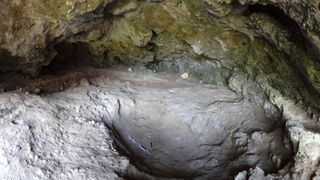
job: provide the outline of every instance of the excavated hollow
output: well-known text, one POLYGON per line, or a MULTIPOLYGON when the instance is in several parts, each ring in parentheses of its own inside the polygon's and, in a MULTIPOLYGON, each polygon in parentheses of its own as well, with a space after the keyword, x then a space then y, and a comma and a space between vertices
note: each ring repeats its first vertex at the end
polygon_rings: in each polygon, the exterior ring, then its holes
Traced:
POLYGON ((139 169, 153 175, 163 177, 188 178, 218 178, 223 179, 231 177, 241 171, 253 166, 258 166, 268 172, 273 172, 286 164, 291 155, 291 147, 280 122, 266 117, 262 108, 250 102, 240 95, 223 86, 203 85, 194 80, 183 80, 178 77, 167 75, 161 78, 143 74, 136 74, 128 79, 127 74, 119 78, 125 77, 125 86, 121 81, 110 86, 111 94, 117 97, 114 106, 117 110, 109 116, 106 121, 114 132, 117 144, 139 169))
MULTIPOLYGON (((13 164, 19 170, 0 173, 0 177, 23 177, 34 178, 40 176, 37 171, 25 171, 29 167, 24 164, 25 160, 35 168, 43 168, 41 178, 45 178, 53 175, 61 178, 66 177, 67 172, 75 172, 69 176, 82 178, 86 175, 97 178, 116 177, 109 168, 115 168, 118 175, 135 179, 173 178, 212 179, 230 179, 242 171, 254 167, 259 167, 266 172, 274 172, 283 167, 292 157, 292 150, 280 119, 268 118, 262 108, 241 95, 222 85, 206 85, 202 84, 190 74, 188 79, 183 79, 177 74, 165 74, 146 71, 142 72, 131 72, 120 70, 88 70, 70 72, 60 77, 42 78, 38 80, 26 81, 20 90, 41 94, 39 96, 21 93, 20 91, 7 93, 1 96, 3 119, 4 134, 0 139, 3 144, 14 144, 21 149, 8 146, 1 146, 5 154, 19 154, 19 156, 5 156, 7 162, 14 162, 17 158, 21 163, 13 164), (68 88, 58 93, 51 93, 59 87, 68 88), (82 172, 72 171, 73 167, 79 167, 82 172), (24 141, 13 141, 19 137, 25 137, 24 141), (88 74, 98 76, 87 79, 88 74), (130 161, 129 165, 125 162, 127 157, 130 161), (133 167, 137 168, 135 172, 131 172, 133 167), (113 150, 113 143, 118 151, 113 150), (51 164, 52 159, 57 163, 51 164), (106 155, 109 151, 114 153, 106 155), (14 117, 9 115, 15 113, 14 117), (28 109, 23 111, 19 109, 28 109)), ((0 165, 3 169, 12 168, 10 163, 0 165)))

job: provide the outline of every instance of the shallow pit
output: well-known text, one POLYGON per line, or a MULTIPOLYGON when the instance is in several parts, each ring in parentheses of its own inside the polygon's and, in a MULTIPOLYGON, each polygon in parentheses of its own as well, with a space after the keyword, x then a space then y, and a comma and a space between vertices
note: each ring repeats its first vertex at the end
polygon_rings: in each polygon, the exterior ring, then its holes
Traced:
MULTIPOLYGON (((12 113, 17 109, 28 109, 28 111, 18 111, 13 121, 9 116, 4 117, 11 126, 4 125, 10 133, 9 126, 29 127, 35 140, 25 140, 32 143, 32 150, 22 150, 20 154, 34 154, 38 159, 32 158, 28 160, 36 167, 40 166, 46 168, 42 163, 53 159, 57 162, 52 169, 61 169, 61 171, 52 170, 56 178, 69 169, 68 163, 84 163, 89 160, 95 167, 101 161, 89 159, 97 156, 97 148, 92 144, 100 138, 108 137, 107 144, 114 144, 121 156, 129 159, 131 164, 127 167, 120 162, 122 170, 115 170, 119 176, 134 179, 174 178, 179 179, 191 178, 196 179, 231 179, 240 172, 251 168, 258 167, 268 173, 276 172, 288 163, 292 157, 292 147, 286 135, 283 121, 277 118, 273 119, 266 114, 265 110, 246 97, 238 94, 225 85, 219 85, 201 84, 198 78, 190 74, 187 79, 180 78, 181 74, 157 73, 144 67, 119 67, 112 70, 84 68, 56 76, 27 81, 21 89, 8 96, 2 95, 2 101, 8 105, 1 107, 4 112, 12 113), (102 132, 106 135, 95 138, 90 133, 82 139, 77 139, 83 132, 88 123, 93 126, 98 123, 99 127, 105 125, 110 132, 102 132), (67 149, 75 144, 69 140, 76 140, 81 148, 78 153, 85 153, 84 160, 66 158, 69 154, 67 149), (56 148, 60 148, 59 153, 65 155, 46 153, 51 143, 56 148), (69 126, 74 123, 81 127, 76 130, 69 126), (58 86, 70 85, 61 92, 58 86), (40 94, 41 96, 25 94, 23 92, 40 94), (53 135, 61 138, 48 140, 53 135), (44 133, 46 129, 50 129, 49 133, 44 133), (46 114, 45 118, 40 114, 46 114)), ((90 169, 82 173, 91 173, 91 177, 101 177, 90 169)), ((5 149, 6 153, 16 154, 14 149, 5 149)), ((28 129, 21 131, 21 137, 25 133, 29 134, 28 129)), ((11 138, 3 138, 3 142, 11 142, 11 138)), ((21 169, 29 167, 21 164, 21 169)), ((20 142, 18 146, 27 146, 20 142)))
POLYGON ((115 75, 123 80, 107 85, 112 89, 111 94, 117 97, 115 114, 109 112, 105 121, 114 134, 117 146, 130 158, 135 166, 142 171, 157 177, 178 178, 213 179, 211 178, 226 179, 230 178, 242 171, 257 166, 268 172, 275 172, 286 164, 292 156, 291 144, 288 140, 281 120, 268 118, 262 108, 255 104, 250 102, 244 97, 235 93, 226 86, 218 85, 204 85, 191 75, 191 79, 183 80, 177 75, 159 75, 148 72, 131 72, 115 75), (115 88, 120 85, 120 89, 115 88))

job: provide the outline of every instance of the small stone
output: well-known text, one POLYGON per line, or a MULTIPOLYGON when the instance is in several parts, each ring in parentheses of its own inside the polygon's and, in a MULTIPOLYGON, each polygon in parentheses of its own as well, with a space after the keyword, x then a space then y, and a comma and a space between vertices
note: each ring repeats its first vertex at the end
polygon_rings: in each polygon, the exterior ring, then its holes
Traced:
POLYGON ((11 122, 16 125, 20 125, 24 124, 24 121, 21 119, 16 119, 11 122))
POLYGON ((249 180, 265 179, 265 174, 263 170, 259 167, 254 168, 256 169, 251 170, 251 177, 250 175, 249 180))
POLYGON ((33 93, 38 94, 42 91, 38 88, 37 88, 33 90, 33 93))
POLYGON ((86 78, 82 78, 79 83, 79 86, 86 87, 88 87, 90 85, 87 79, 86 78))
POLYGON ((133 72, 133 68, 131 67, 129 67, 128 70, 128 72, 133 72))
POLYGON ((246 180, 247 178, 247 171, 243 171, 239 173, 238 174, 235 178, 235 180, 246 180))
POLYGON ((181 78, 184 79, 188 79, 189 75, 189 74, 185 72, 186 73, 181 74, 181 78))

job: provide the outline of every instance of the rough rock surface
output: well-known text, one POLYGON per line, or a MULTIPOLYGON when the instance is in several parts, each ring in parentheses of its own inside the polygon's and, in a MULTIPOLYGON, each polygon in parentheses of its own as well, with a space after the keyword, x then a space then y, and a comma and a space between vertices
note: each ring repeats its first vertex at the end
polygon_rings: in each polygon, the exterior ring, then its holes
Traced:
POLYGON ((62 92, 44 96, 30 95, 21 92, 1 94, 1 141, 0 175, 1 179, 119 179, 118 174, 125 176, 129 166, 128 159, 120 155, 114 148, 112 138, 116 138, 117 145, 132 158, 132 162, 140 169, 156 176, 163 176, 181 178, 191 177, 208 178, 227 178, 249 167, 257 165, 269 172, 273 172, 283 166, 291 158, 291 147, 278 121, 266 117, 262 108, 256 106, 224 86, 202 85, 191 80, 181 80, 179 76, 159 75, 151 73, 138 73, 114 71, 106 71, 103 77, 90 80, 90 84, 85 78, 80 81, 79 86, 62 92), (107 127, 111 129, 111 134, 107 127))
MULTIPOLYGON (((1 1, 1 7, 6 7, 1 10, 0 49, 0 55, 1 71, 21 71, 34 73, 42 66, 49 64, 54 58, 59 48, 55 46, 62 42, 76 43, 68 50, 87 49, 90 60, 86 57, 81 59, 91 62, 96 55, 100 64, 112 63, 113 59, 129 62, 136 61, 151 62, 149 61, 174 59, 185 52, 192 55, 192 50, 197 54, 205 55, 210 59, 216 59, 224 61, 230 68, 230 63, 238 67, 243 67, 247 70, 252 71, 259 67, 242 59, 241 55, 250 62, 250 58, 263 60, 267 56, 273 60, 278 59, 285 63, 286 55, 290 56, 291 63, 295 64, 304 77, 308 79, 315 88, 319 89, 319 81, 318 56, 309 56, 305 53, 314 46, 320 46, 319 39, 319 2, 315 0, 306 2, 305 1, 269 0, 257 1, 247 0, 234 1, 226 0, 216 1, 208 0, 196 1, 190 0, 181 2, 171 1, 142 1, 128 0, 114 1, 110 0, 62 1, 19 0, 15 1, 1 1), (253 4, 269 5, 277 8, 299 25, 298 29, 286 26, 289 20, 273 12, 260 10, 246 11, 253 4), (305 42, 296 43, 296 38, 301 36, 305 42), (240 62, 225 62, 233 59, 240 62), (260 42, 261 38, 265 38, 264 42, 260 42), (217 49, 212 52, 208 49, 217 49), (272 47, 265 43, 270 43, 272 47), (254 48, 255 53, 251 52, 254 48)), ((260 67, 262 71, 268 71, 270 67, 260 67)))
MULTIPOLYGON (((283 125, 281 131, 286 131, 295 153, 294 160, 283 174, 279 171, 277 176, 282 178, 305 179, 319 176, 320 91, 320 15, 319 0, 187 0, 183 1, 169 0, 117 0, 55 0, 51 1, 37 0, 1 0, 0 5, 0 46, 0 78, 10 82, 10 74, 2 77, 2 73, 25 73, 34 75, 42 71, 53 71, 70 68, 81 65, 91 65, 106 67, 121 63, 132 64, 141 64, 152 70, 163 72, 186 73, 204 83, 227 87, 245 99, 240 107, 248 107, 245 102, 255 105, 256 109, 247 114, 263 111, 265 117, 283 125)), ((40 84, 24 82, 31 91, 37 93, 61 90, 59 82, 66 80, 63 78, 45 86, 34 88, 29 86, 40 84)), ((253 179, 263 175, 262 171, 270 172, 267 166, 255 167, 251 163, 239 177, 252 174, 253 179)), ((41 138, 34 137, 32 128, 16 131, 23 137, 30 138, 20 143, 34 142, 34 138, 40 142, 41 138)), ((30 97, 40 104, 37 108, 51 107, 48 103, 51 96, 42 98, 30 97)), ((28 127, 36 122, 25 112, 21 111, 28 127)), ((18 119, 10 110, 1 111, 0 116, 18 119)), ((12 101, 17 103, 23 101, 22 96, 4 94, 3 96, 14 97, 12 101)), ((101 149, 109 152, 117 163, 120 157, 111 149, 101 149)), ((63 171, 68 159, 64 157, 66 161, 52 165, 63 171)), ((74 126, 87 129, 88 133, 96 130, 93 126, 85 127, 76 122, 74 126)), ((107 165, 105 169, 112 176, 117 176, 107 165)), ((11 105, 8 98, 6 104, 0 104, 5 109, 11 105)), ((57 148, 58 140, 52 140, 53 148, 57 148)), ((103 136, 110 137, 108 133, 97 130, 103 136)), ((29 152, 25 151, 20 155, 27 158, 29 152)), ((56 127, 52 122, 44 121, 49 126, 56 127)), ((42 144, 34 143, 35 151, 42 144)), ((232 127, 236 120, 230 121, 228 127, 232 127)), ((51 137, 51 135, 42 133, 38 136, 51 137)), ((0 91, 6 89, 0 81, 0 91)), ((63 130, 56 130, 52 135, 59 134, 63 130)), ((6 127, 12 125, 7 121, 3 121, 6 127)), ((205 110, 201 116, 210 111, 210 108, 205 110)), ((90 72, 84 76, 96 76, 90 72)), ((11 154, 19 151, 14 147, 11 154)), ((258 118, 255 123, 265 121, 258 118)), ((49 178, 50 170, 44 175, 49 178)), ((169 100, 162 103, 170 105, 169 100)), ((121 118, 119 122, 128 122, 121 118)), ((125 135, 120 133, 118 139, 125 135)), ((9 129, 8 138, 12 135, 9 129)), ((94 142, 92 146, 99 148, 94 142)), ((60 158, 56 154, 53 159, 60 158)), ((54 106, 52 111, 58 111, 54 106)), ((88 157, 83 156, 86 162, 88 157)), ((113 130, 117 133, 117 127, 113 130)), ((151 140, 147 139, 135 142, 151 140)), ((64 101, 68 102, 66 96, 64 101)))
MULTIPOLYGON (((82 63, 108 66, 118 62, 134 63, 139 62, 149 63, 175 60, 179 59, 206 60, 216 63, 223 73, 227 71, 239 71, 247 73, 250 77, 263 76, 266 80, 268 85, 281 90, 281 93, 294 98, 297 102, 303 101, 311 113, 319 110, 319 92, 320 88, 318 55, 316 50, 312 50, 315 43, 310 42, 305 34, 311 35, 300 31, 305 29, 301 22, 295 19, 299 16, 285 11, 281 15, 281 10, 291 7, 301 8, 310 14, 310 18, 303 16, 305 20, 317 19, 314 3, 308 3, 312 8, 303 9, 307 4, 303 2, 279 1, 265 1, 259 4, 272 4, 272 8, 263 8, 250 5, 260 1, 241 1, 242 4, 229 1, 175 1, 171 0, 159 2, 149 1, 131 1, 127 0, 119 1, 96 0, 84 1, 21 1, 2 1, 1 7, 7 7, 1 11, 3 20, 0 33, 1 51, 0 55, 1 71, 20 71, 32 73, 38 72, 39 68, 53 61, 59 64, 71 62, 78 64, 82 63), (295 26, 293 21, 301 26, 295 26)), ((309 31, 316 31, 317 28, 313 28, 309 31)), ((301 11, 295 11, 297 15, 301 11)), ((224 79, 229 78, 222 75, 224 79)), ((317 24, 315 20, 313 24, 317 24)))
POLYGON ((246 4, 248 3, 253 4, 257 4, 257 3, 265 5, 271 4, 280 8, 289 16, 297 22, 300 26, 304 33, 313 43, 319 50, 320 48, 320 0, 302 1, 279 0, 240 0, 238 1, 242 4, 246 4))
MULTIPOLYGON (((46 1, 38 0, 28 1, 24 0, 10 1, 5 0, 0 2, 0 6, 3 7, 0 12, 1 17, 0 30, 0 62, 1 66, 0 71, 16 71, 21 70, 30 73, 34 73, 40 67, 49 63, 56 54, 52 47, 56 42, 71 36, 91 29, 101 23, 107 26, 108 22, 100 18, 103 16, 103 9, 108 7, 108 5, 112 5, 109 10, 112 12, 113 0, 83 0, 85 1, 69 0, 46 1)), ((116 3, 118 9, 115 13, 118 15, 134 7, 133 2, 129 1, 129 7, 123 7, 122 3, 116 3)))
POLYGON ((113 140, 109 132, 98 113, 104 112, 103 106, 94 106, 94 102, 90 99, 90 95, 86 95, 89 91, 82 91, 80 88, 72 92, 58 94, 42 97, 20 93, 6 93, 1 95, 0 99, 1 103, 0 108, 1 127, 0 148, 0 179, 107 179, 119 179, 118 173, 124 172, 129 163, 128 159, 117 152, 113 145, 113 140))
POLYGON ((202 175, 201 179, 205 176, 209 179, 225 179, 244 166, 257 165, 263 167, 266 171, 271 172, 283 165, 291 156, 290 144, 285 135, 278 121, 267 118, 262 108, 250 103, 245 99, 224 86, 197 86, 190 84, 182 84, 175 82, 162 82, 156 79, 147 79, 143 76, 137 76, 143 87, 137 87, 133 85, 126 86, 121 88, 121 95, 115 92, 111 93, 119 98, 119 117, 113 119, 113 126, 115 130, 133 151, 133 156, 138 156, 141 160, 137 163, 144 163, 148 165, 147 170, 160 176, 183 177, 195 177, 202 175))
POLYGON ((43 66, 53 61, 59 64, 71 61, 77 64, 85 63, 108 66, 120 61, 128 63, 170 61, 179 59, 208 60, 214 62, 219 66, 234 71, 242 71, 252 77, 263 76, 272 88, 281 89, 281 93, 294 98, 297 102, 302 101, 310 112, 319 111, 320 104, 319 52, 317 40, 319 12, 317 1, 307 2, 301 1, 238 1, 214 1, 210 0, 196 1, 191 0, 185 1, 134 1, 130 0, 114 1, 110 0, 66 1, 41 1, 37 0, 29 1, 17 0, 19 1, 1 1, 1 7, 7 7, 2 10, 0 36, 0 72, 21 71, 35 74, 43 66))

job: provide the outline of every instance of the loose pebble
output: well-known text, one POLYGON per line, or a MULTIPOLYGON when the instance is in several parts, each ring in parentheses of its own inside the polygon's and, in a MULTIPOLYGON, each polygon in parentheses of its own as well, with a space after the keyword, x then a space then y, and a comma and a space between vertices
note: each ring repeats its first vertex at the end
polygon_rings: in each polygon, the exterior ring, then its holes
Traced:
POLYGON ((184 79, 188 79, 189 75, 189 74, 185 72, 186 73, 181 74, 181 78, 184 79))

